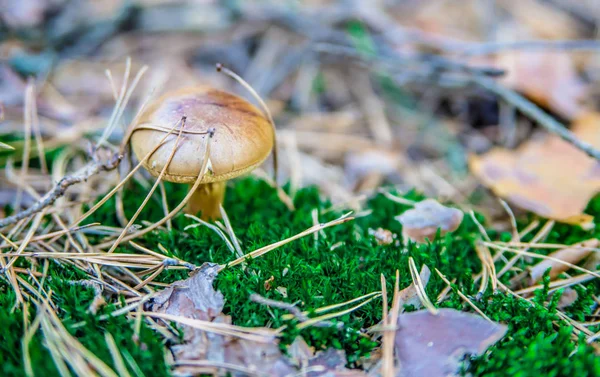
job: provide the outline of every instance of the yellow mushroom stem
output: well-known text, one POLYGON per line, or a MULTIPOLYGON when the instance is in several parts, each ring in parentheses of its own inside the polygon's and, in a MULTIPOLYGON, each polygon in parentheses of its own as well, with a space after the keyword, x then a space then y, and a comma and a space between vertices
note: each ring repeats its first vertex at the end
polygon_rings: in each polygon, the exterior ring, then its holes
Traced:
POLYGON ((208 183, 199 185, 195 192, 193 193, 188 202, 186 210, 187 213, 196 215, 196 214, 201 213, 201 218, 206 221, 217 219, 221 219, 220 206, 224 199, 226 186, 226 181, 208 183))

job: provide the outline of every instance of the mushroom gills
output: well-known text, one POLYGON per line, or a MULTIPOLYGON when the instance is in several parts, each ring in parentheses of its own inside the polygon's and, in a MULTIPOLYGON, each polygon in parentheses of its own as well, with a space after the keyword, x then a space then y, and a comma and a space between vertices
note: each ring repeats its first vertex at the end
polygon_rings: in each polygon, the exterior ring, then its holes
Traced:
POLYGON ((207 183, 199 185, 195 192, 191 196, 187 205, 186 212, 195 215, 201 212, 201 218, 206 221, 213 220, 221 218, 220 206, 224 199, 226 186, 226 181, 218 181, 216 182, 207 183))

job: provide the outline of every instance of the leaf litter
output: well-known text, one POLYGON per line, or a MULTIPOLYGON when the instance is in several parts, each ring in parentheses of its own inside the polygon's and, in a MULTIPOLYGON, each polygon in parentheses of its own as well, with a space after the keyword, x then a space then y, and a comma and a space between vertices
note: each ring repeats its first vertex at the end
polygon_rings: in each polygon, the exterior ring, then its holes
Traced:
POLYGON ((395 218, 403 225, 402 232, 404 237, 416 242, 425 242, 433 239, 439 230, 442 236, 447 233, 455 231, 460 225, 464 216, 463 212, 457 209, 444 206, 433 199, 428 199, 414 204, 414 208, 406 211, 395 218))
POLYGON ((426 310, 403 314, 398 317, 398 328, 395 340, 395 348, 401 368, 398 377, 426 376, 438 377, 456 375, 460 361, 466 354, 477 355, 481 354, 503 337, 507 330, 506 326, 489 322, 478 315, 458 311, 451 309, 439 309, 439 313, 435 316, 426 310))
MULTIPOLYGON (((263 328, 247 328, 247 333, 255 335, 264 334, 264 338, 257 337, 253 339, 236 336, 236 331, 230 331, 227 335, 184 325, 184 335, 182 344, 170 346, 174 356, 175 375, 196 375, 209 372, 225 375, 229 373, 235 376, 255 375, 268 376, 288 376, 297 373, 304 373, 309 376, 361 376, 365 373, 359 370, 350 372, 345 368, 346 357, 343 351, 332 349, 314 353, 299 336, 289 348, 291 358, 282 353, 272 329, 263 328), (301 368, 308 368, 306 372, 301 368)), ((220 329, 226 330, 232 328, 230 316, 222 314, 224 303, 223 295, 212 287, 219 270, 219 264, 206 263, 191 273, 189 278, 174 283, 154 296, 147 306, 151 312, 171 315, 165 319, 176 317, 210 322, 220 329)))
MULTIPOLYGON (((189 278, 173 283, 163 290, 154 294, 151 300, 146 304, 149 317, 153 313, 168 314, 161 319, 182 324, 183 330, 182 343, 169 346, 173 355, 174 374, 179 375, 197 375, 204 373, 239 376, 253 375, 268 376, 289 376, 299 374, 310 376, 374 376, 380 373, 377 365, 370 371, 346 368, 347 359, 343 350, 329 349, 316 351, 299 336, 282 352, 278 343, 277 332, 266 328, 238 328, 232 325, 230 317, 222 313, 224 302, 223 295, 212 287, 219 270, 219 264, 206 263, 190 274, 189 278), (199 320, 195 324, 184 319, 199 320)), ((452 309, 441 309, 438 314, 431 314, 428 309, 398 315, 394 347, 395 360, 399 366, 397 376, 427 375, 433 377, 453 375, 458 369, 459 363, 465 354, 478 355, 503 337, 507 326, 491 323, 477 315, 462 312, 452 309)), ((403 312, 404 305, 421 306, 418 291, 412 284, 394 295, 395 307, 403 312)), ((431 271, 424 265, 421 272, 421 284, 427 285, 431 271)))

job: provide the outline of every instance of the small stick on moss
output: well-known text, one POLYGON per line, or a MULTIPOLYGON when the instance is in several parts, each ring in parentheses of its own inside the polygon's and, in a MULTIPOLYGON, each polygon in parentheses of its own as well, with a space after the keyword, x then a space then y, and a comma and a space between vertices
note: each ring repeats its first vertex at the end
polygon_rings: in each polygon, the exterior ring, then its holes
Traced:
POLYGON ((304 321, 310 319, 304 313, 293 304, 287 303, 266 298, 260 295, 256 294, 250 294, 250 300, 257 303, 268 306, 275 307, 281 309, 287 310, 299 320, 304 321))
MULTIPOLYGON (((293 304, 287 303, 266 298, 257 294, 253 294, 250 296, 250 300, 259 304, 260 304, 285 310, 289 312, 301 322, 308 321, 310 318, 293 304)), ((315 324, 315 327, 340 327, 341 323, 335 323, 328 321, 324 321, 319 323, 315 324)))

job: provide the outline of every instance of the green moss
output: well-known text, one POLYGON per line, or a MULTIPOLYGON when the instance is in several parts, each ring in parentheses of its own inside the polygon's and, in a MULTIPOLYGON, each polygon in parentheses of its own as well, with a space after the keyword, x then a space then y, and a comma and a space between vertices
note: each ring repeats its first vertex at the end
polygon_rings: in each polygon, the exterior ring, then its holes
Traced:
MULTIPOLYGON (((419 267, 425 263, 431 269, 437 268, 455 283, 453 287, 468 295, 491 319, 509 324, 509 331, 506 337, 483 356, 472 360, 467 371, 475 376, 598 375, 600 364, 591 347, 584 342, 572 339, 572 329, 557 318, 555 308, 560 292, 550 296, 542 289, 530 303, 506 294, 488 291, 481 297, 476 297, 478 286, 471 277, 482 269, 472 245, 480 232, 468 216, 457 232, 425 245, 380 245, 368 235, 368 229, 382 227, 400 235, 402 226, 393 218, 408 208, 378 195, 368 203, 372 215, 326 230, 316 239, 311 236, 292 242, 248 263, 246 270, 236 266, 220 272, 215 285, 226 296, 225 313, 231 315, 234 323, 243 326, 288 326, 282 342, 290 342, 298 333, 317 348, 335 347, 346 351, 350 366, 377 346, 359 332, 381 321, 381 300, 375 300, 352 313, 335 319, 344 325, 340 328, 312 328, 298 331, 296 323, 282 320, 283 310, 263 306, 249 301, 250 294, 257 293, 269 298, 297 303, 302 310, 309 310, 335 303, 343 302, 380 289, 380 273, 388 278, 388 290, 392 290, 394 271, 399 270, 401 288, 411 283, 407 259, 412 256, 419 267), (288 297, 284 298, 274 287, 286 287, 288 297), (264 282, 272 276, 274 280, 267 291, 264 282)), ((92 290, 68 282, 85 278, 85 274, 72 268, 50 263, 50 277, 44 287, 53 291, 59 314, 69 332, 111 366, 112 361, 104 340, 105 331, 112 334, 122 352, 129 354, 145 375, 168 375, 164 360, 164 340, 149 328, 142 326, 139 340, 135 338, 132 322, 121 316, 103 322, 87 311, 94 294, 92 290)), ((341 213, 328 210, 332 205, 321 199, 315 189, 302 189, 295 198, 296 211, 291 212, 279 201, 273 189, 263 182, 245 178, 228 187, 225 207, 245 253, 296 234, 313 225, 311 211, 319 208, 320 223, 337 218, 341 213)), ((224 263, 235 258, 220 238, 206 227, 182 230, 193 221, 179 215, 173 222, 174 230, 150 232, 141 242, 155 250, 159 242, 172 254, 198 265, 206 261, 224 263)), ((14 300, 9 286, 1 282, 0 320, 9 331, 0 333, 0 359, 4 375, 23 375, 20 340, 23 334, 22 312, 11 310, 14 300)), ((578 287, 579 299, 565 313, 581 321, 589 314, 593 295, 598 293, 598 283, 591 282, 578 287)), ((39 333, 29 347, 35 368, 56 375, 54 367, 39 333)), ((556 226, 552 242, 578 241, 591 236, 569 227, 556 226)), ((126 213, 129 217, 144 198, 144 189, 133 184, 125 193, 126 213)), ((109 200, 88 222, 100 221, 105 225, 117 225, 113 200, 109 200)), ((143 212, 142 220, 155 221, 163 216, 158 194, 143 212)), ((433 299, 447 286, 434 272, 427 287, 427 294, 433 299)), ((453 289, 441 306, 470 310, 453 289)), ((185 186, 167 185, 171 209, 185 194, 185 186)), ((171 282, 185 277, 185 272, 166 272, 158 278, 164 282, 171 282)), ((412 192, 405 196, 410 199, 422 199, 418 193, 412 192)), ((114 309, 110 306, 101 310, 101 315, 114 309)), ((89 235, 94 241, 102 239, 100 235, 89 235)), ((116 252, 131 251, 126 246, 116 252)), ((502 279, 506 284, 510 275, 506 274, 502 279)), ((600 213, 594 206, 589 213, 600 213)), ((504 236, 490 232, 495 238, 504 236)), ((31 308, 30 319, 36 314, 31 308)))

